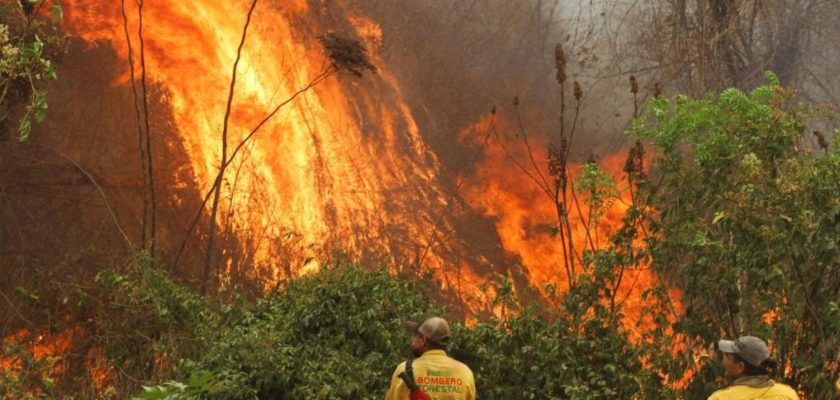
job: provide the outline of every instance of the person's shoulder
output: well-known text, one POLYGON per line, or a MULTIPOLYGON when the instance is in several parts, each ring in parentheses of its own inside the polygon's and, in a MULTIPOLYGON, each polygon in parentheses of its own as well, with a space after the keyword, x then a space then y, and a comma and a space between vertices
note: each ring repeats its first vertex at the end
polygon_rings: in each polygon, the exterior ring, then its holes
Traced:
POLYGON ((718 391, 713 392, 711 396, 709 396, 707 400, 726 400, 730 399, 733 392, 737 391, 736 386, 730 386, 725 388, 717 390, 718 391))
POLYGON ((406 361, 403 361, 397 365, 394 372, 395 375, 401 372, 405 371, 406 367, 406 361))
POLYGON ((782 395, 792 400, 799 400, 798 394, 796 392, 791 386, 784 384, 779 383, 775 383, 773 389, 778 395, 782 395))

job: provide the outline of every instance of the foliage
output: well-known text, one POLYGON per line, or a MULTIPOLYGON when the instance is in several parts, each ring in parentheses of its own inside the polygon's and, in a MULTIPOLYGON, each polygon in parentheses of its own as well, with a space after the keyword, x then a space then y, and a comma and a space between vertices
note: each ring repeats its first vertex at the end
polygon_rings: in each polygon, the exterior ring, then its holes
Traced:
MULTIPOLYGON (((144 365, 153 371, 133 371, 149 381, 175 379, 164 384, 144 387, 138 399, 336 398, 381 398, 387 389, 393 368, 407 356, 409 336, 402 328, 403 321, 428 314, 445 312, 422 295, 427 290, 405 279, 348 265, 328 265, 315 275, 297 278, 283 283, 271 293, 250 301, 234 294, 229 302, 216 302, 200 298, 147 265, 101 275, 99 280, 113 308, 107 312, 140 322, 128 326, 106 322, 113 330, 101 336, 108 339, 109 361, 117 365, 144 365), (171 358, 174 353, 182 356, 168 372, 161 369, 161 358, 171 358), (171 340, 180 333, 186 340, 171 340), (184 378, 200 370, 199 377, 184 378)), ((472 367, 479 381, 496 384, 478 384, 479 396, 490 399, 519 398, 560 398, 564 399, 623 398, 642 393, 644 381, 653 385, 659 378, 643 371, 640 361, 640 350, 629 343, 616 324, 580 323, 582 315, 555 310, 542 315, 528 309, 504 319, 492 319, 470 327, 453 322, 454 338, 450 351, 472 367)), ((499 286, 500 302, 519 304, 513 293, 499 286)), ((582 282, 579 288, 594 288, 582 282)))
POLYGON ((641 365, 638 350, 615 326, 603 325, 594 318, 589 319, 590 323, 578 326, 569 318, 556 314, 551 318, 539 315, 530 309, 504 320, 492 319, 470 328, 456 324, 452 355, 470 365, 476 375, 479 397, 490 399, 583 399, 644 398, 644 383, 655 387, 658 378, 645 371, 641 365))
POLYGON ((57 360, 51 357, 35 358, 31 352, 26 350, 18 344, 4 344, 0 351, 0 390, 0 399, 13 399, 36 400, 53 398, 54 388, 54 381, 49 375, 57 360))
POLYGON ((614 183, 611 177, 594 162, 590 162, 583 165, 581 173, 577 178, 574 184, 575 189, 580 192, 587 193, 585 200, 590 212, 589 221, 596 221, 603 216, 604 211, 618 196, 614 183))
POLYGON ((27 0, 9 2, 0 9, 0 124, 5 124, 13 120, 17 125, 18 140, 26 140, 30 134, 33 122, 41 122, 47 115, 47 92, 43 87, 46 81, 58 78, 50 59, 51 55, 48 49, 59 46, 60 37, 55 31, 55 27, 62 15, 60 3, 54 2, 53 7, 52 18, 42 21, 36 10, 43 5, 44 1, 27 0), (17 110, 18 106, 23 106, 22 116, 17 110))
POLYGON ((271 398, 379 398, 388 388, 391 370, 406 356, 399 350, 407 349, 408 337, 402 328, 403 321, 440 309, 433 306, 406 279, 395 279, 386 272, 370 272, 354 266, 327 266, 319 274, 290 280, 268 294, 250 301, 233 288, 229 301, 224 302, 203 298, 187 288, 174 283, 167 275, 142 262, 125 271, 104 272, 98 279, 107 308, 100 312, 114 319, 101 319, 99 336, 106 345, 108 361, 150 381, 183 378, 196 371, 207 371, 203 378, 146 387, 140 398, 198 398, 199 393, 211 399, 271 398))
POLYGON ((183 383, 175 381, 170 381, 161 385, 151 386, 144 386, 142 394, 132 399, 135 400, 180 400, 199 399, 212 389, 213 376, 210 372, 204 371, 199 371, 198 373, 191 375, 187 383, 183 383))
POLYGON ((247 309, 228 308, 223 310, 223 323, 202 358, 185 364, 190 369, 200 368, 214 371, 221 387, 212 398, 380 398, 387 388, 392 368, 403 359, 400 349, 407 349, 407 336, 401 327, 404 321, 431 312, 435 308, 404 279, 395 279, 385 272, 370 272, 353 266, 327 266, 319 274, 291 280, 247 309))
POLYGON ((793 91, 778 86, 778 80, 769 73, 769 83, 746 94, 731 88, 717 96, 698 100, 678 97, 673 101, 656 97, 635 125, 636 135, 651 142, 658 153, 654 169, 658 183, 646 186, 646 200, 660 211, 649 214, 653 235, 647 240, 654 269, 682 292, 684 311, 673 325, 674 332, 660 331, 659 339, 667 341, 685 339, 691 347, 684 352, 676 352, 672 360, 662 356, 659 361, 699 372, 685 393, 690 398, 706 394, 714 387, 712 371, 720 367, 715 363, 693 363, 693 357, 706 351, 716 339, 749 334, 769 339, 779 358, 783 379, 817 399, 836 395, 834 384, 840 376, 837 295, 840 291, 840 152, 836 142, 828 149, 809 149, 803 144, 811 111, 796 103, 793 91))
MULTIPOLYGON (((813 398, 836 397, 840 327, 838 252, 840 234, 840 147, 836 142, 823 149, 808 149, 803 143, 811 112, 795 102, 794 94, 770 76, 770 83, 746 94, 734 89, 703 99, 656 97, 633 126, 633 133, 653 147, 653 168, 643 171, 644 147, 637 141, 626 163, 627 187, 620 188, 593 164, 586 165, 574 188, 583 194, 594 223, 625 188, 634 199, 606 248, 588 249, 582 256, 581 269, 564 294, 547 287, 546 307, 526 307, 507 278, 495 282, 493 306, 515 311, 467 325, 454 322, 451 353, 474 369, 479 397, 489 399, 704 398, 723 383, 712 345, 719 338, 751 334, 769 339, 779 359, 781 378, 813 398), (627 330, 624 305, 616 296, 627 269, 653 267, 657 278, 644 294, 645 307, 634 333, 627 330), (679 289, 679 299, 669 291, 679 289)), ((104 347, 108 363, 120 366, 120 394, 129 395, 141 390, 132 380, 167 383, 142 387, 140 399, 382 398, 394 367, 405 358, 409 336, 401 328, 403 320, 445 311, 429 299, 433 286, 346 264, 325 265, 318 273, 283 281, 269 293, 250 298, 241 289, 226 286, 217 298, 202 297, 153 266, 143 253, 128 269, 105 271, 97 277, 98 290, 90 295, 96 344, 104 347)), ((24 389, 35 374, 9 387, 24 389)))
MULTIPOLYGON (((780 358, 784 380, 816 398, 832 397, 837 376, 838 284, 837 257, 840 157, 837 144, 820 151, 799 150, 809 113, 794 102, 793 94, 772 82, 746 95, 734 89, 702 100, 655 98, 634 126, 634 133, 654 146, 654 164, 649 174, 641 168, 645 152, 638 142, 628 160, 628 181, 633 200, 608 247, 584 253, 582 270, 565 294, 547 290, 553 307, 534 310, 524 306, 507 280, 496 282, 494 305, 520 311, 467 326, 455 322, 451 352, 474 369, 481 398, 587 399, 592 398, 703 398, 721 384, 720 366, 710 349, 717 338, 752 334, 770 339, 780 358), (645 294, 647 307, 639 319, 639 336, 634 339, 623 325, 623 304, 615 298, 626 269, 652 266, 660 278, 645 294), (682 290, 677 303, 668 292, 671 286, 682 290)), ((129 270, 99 275, 109 319, 98 319, 111 363, 124 366, 147 381, 183 380, 146 388, 142 398, 380 398, 408 340, 400 322, 437 309, 411 281, 353 266, 329 265, 317 274, 287 281, 268 294, 251 301, 232 289, 225 301, 200 297, 143 261, 129 270), (207 371, 204 380, 187 379, 194 371, 207 371)), ((586 165, 575 188, 582 193, 596 223, 604 208, 623 191, 593 165, 586 165)))
POLYGON ((119 366, 119 375, 114 377, 116 382, 112 389, 124 399, 137 389, 137 381, 148 382, 160 382, 172 377, 178 361, 197 352, 199 348, 196 343, 198 333, 218 325, 218 316, 214 308, 216 303, 200 296, 189 288, 173 281, 165 271, 153 268, 149 254, 142 251, 128 268, 102 271, 95 278, 95 290, 86 291, 80 303, 91 317, 89 345, 103 349, 107 364, 119 366))

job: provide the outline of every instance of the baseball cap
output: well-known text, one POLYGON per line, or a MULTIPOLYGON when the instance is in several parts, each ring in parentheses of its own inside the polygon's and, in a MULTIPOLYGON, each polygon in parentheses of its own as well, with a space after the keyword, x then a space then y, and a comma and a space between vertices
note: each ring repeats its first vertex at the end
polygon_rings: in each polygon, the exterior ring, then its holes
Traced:
POLYGON ((440 345, 446 345, 449 340, 450 330, 448 322, 442 318, 435 316, 420 319, 420 322, 407 321, 404 326, 410 332, 423 335, 430 340, 440 345))
POLYGON ((762 340, 753 336, 743 336, 733 341, 727 340, 719 340, 718 347, 721 352, 737 354, 748 363, 759 368, 763 362, 770 358, 770 354, 767 344, 762 340))

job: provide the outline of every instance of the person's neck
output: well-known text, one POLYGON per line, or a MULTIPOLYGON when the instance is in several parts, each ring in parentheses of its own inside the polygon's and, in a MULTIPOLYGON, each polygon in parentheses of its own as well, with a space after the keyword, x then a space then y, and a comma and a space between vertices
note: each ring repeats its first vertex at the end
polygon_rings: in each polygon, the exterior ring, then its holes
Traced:
POLYGON ((740 376, 734 380, 733 385, 743 385, 753 387, 765 387, 772 386, 774 382, 768 375, 751 375, 747 376, 740 376))

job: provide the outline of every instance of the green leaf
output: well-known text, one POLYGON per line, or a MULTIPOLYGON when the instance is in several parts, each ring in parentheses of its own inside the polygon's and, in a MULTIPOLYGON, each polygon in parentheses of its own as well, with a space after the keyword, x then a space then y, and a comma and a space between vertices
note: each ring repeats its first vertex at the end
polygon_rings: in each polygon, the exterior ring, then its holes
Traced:
POLYGON ((18 140, 22 142, 27 140, 31 133, 31 126, 32 122, 28 115, 22 118, 19 125, 18 134, 18 140))
POLYGON ((19 286, 15 288, 15 293, 20 297, 26 300, 31 301, 38 301, 40 297, 36 294, 20 286, 19 286))
POLYGON ((716 213, 715 211, 714 217, 712 223, 713 225, 726 218, 726 214, 725 211, 717 211, 716 213))
POLYGON ((64 15, 64 13, 62 5, 56 0, 52 7, 51 14, 52 18, 56 20, 62 20, 64 15))

